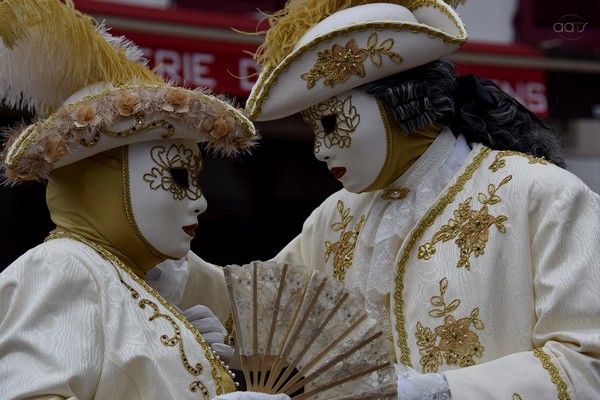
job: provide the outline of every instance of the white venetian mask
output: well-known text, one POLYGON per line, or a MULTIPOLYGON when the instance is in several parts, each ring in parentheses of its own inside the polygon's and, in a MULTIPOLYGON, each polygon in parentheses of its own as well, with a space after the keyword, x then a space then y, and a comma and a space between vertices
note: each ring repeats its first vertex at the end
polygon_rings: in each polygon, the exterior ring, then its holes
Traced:
POLYGON ((386 163, 388 148, 389 127, 384 123, 383 110, 378 103, 375 97, 358 90, 351 90, 322 102, 302 112, 303 119, 309 124, 315 134, 315 140, 314 153, 317 159, 327 163, 329 169, 348 191, 358 193, 364 191, 375 182, 386 163))
POLYGON ((197 226, 197 216, 206 210, 207 204, 198 182, 198 177, 202 169, 202 159, 200 151, 195 141, 187 139, 161 140, 131 144, 128 150, 129 210, 137 227, 138 232, 150 247, 168 258, 179 259, 187 254, 197 226))

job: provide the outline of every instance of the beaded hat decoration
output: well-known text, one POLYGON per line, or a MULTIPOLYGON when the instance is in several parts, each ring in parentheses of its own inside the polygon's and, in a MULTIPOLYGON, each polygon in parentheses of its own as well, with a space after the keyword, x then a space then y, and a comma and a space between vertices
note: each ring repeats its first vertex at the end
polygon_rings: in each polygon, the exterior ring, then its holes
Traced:
POLYGON ((448 4, 441 0, 403 0, 374 2, 367 0, 289 0, 284 9, 269 17, 271 27, 266 31, 265 40, 254 55, 262 69, 247 102, 246 110, 251 120, 271 120, 288 116, 334 96, 375 80, 401 72, 440 58, 458 49, 467 39, 467 33, 463 23, 453 8, 464 1, 452 1, 448 4))
POLYGON ((3 0, 0 5, 0 96, 5 106, 29 110, 35 114, 35 123, 6 129, 3 133, 7 140, 2 154, 1 167, 6 183, 15 183, 20 181, 48 179, 52 170, 116 147, 147 140, 188 138, 204 143, 208 149, 220 155, 233 156, 251 148, 258 138, 253 125, 230 99, 212 94, 206 87, 191 90, 165 81, 148 68, 139 48, 125 38, 111 36, 103 25, 75 9, 72 0, 3 0))

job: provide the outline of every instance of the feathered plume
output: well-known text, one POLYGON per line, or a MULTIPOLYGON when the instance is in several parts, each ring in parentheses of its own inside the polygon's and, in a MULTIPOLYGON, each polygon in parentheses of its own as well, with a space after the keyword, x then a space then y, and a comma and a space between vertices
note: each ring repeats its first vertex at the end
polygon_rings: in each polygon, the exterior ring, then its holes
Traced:
POLYGON ((116 86, 128 83, 162 83, 161 79, 140 60, 141 53, 135 45, 125 39, 110 36, 103 25, 99 24, 92 18, 76 10, 72 0, 16 0, 2 0, 0 4, 0 71, 0 97, 7 106, 26 109, 41 114, 48 114, 53 112, 73 93, 91 84, 101 81, 109 82, 116 86))
MULTIPOLYGON (((254 58, 265 70, 276 67, 291 52, 298 41, 308 30, 327 17, 338 11, 360 5, 374 3, 387 3, 396 4, 406 7, 415 0, 288 0, 283 9, 270 15, 266 15, 264 19, 268 21, 270 27, 266 32, 265 40, 254 54, 254 58)), ((453 8, 466 2, 466 0, 444 0, 453 8)))

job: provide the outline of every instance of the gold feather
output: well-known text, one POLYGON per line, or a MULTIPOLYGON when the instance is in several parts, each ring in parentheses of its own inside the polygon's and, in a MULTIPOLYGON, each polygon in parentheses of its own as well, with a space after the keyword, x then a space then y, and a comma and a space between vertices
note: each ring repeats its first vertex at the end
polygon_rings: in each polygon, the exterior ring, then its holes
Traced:
POLYGON ((35 104, 36 94, 28 93, 34 85, 26 84, 17 87, 23 87, 22 94, 24 99, 32 99, 28 106, 39 111, 52 112, 71 94, 82 88, 100 81, 105 81, 117 86, 129 83, 162 83, 162 79, 142 63, 130 59, 127 54, 127 46, 134 46, 129 42, 121 41, 117 47, 107 40, 102 27, 91 17, 76 10, 72 0, 67 0, 63 3, 59 0, 2 0, 0 4, 0 36, 10 55, 24 54, 29 57, 34 56, 36 62, 44 67, 40 71, 41 76, 20 76, 15 67, 11 72, 9 79, 46 82, 41 87, 52 87, 48 82, 60 89, 53 100, 44 99, 43 104, 35 104))
MULTIPOLYGON (((327 17, 341 10, 360 5, 374 3, 387 3, 396 4, 406 7, 414 0, 288 0, 283 9, 264 17, 262 21, 267 20, 270 27, 266 32, 265 39, 254 54, 255 60, 266 70, 271 69, 278 65, 286 56, 290 54, 298 41, 307 31, 327 17)), ((448 4, 454 7, 459 4, 464 4, 465 0, 445 0, 448 4)))

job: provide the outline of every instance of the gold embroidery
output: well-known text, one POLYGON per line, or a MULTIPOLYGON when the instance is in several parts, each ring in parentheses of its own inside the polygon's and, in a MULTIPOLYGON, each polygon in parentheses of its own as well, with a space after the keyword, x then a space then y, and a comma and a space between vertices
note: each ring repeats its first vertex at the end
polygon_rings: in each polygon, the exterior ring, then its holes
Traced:
POLYGON ((307 81, 307 88, 311 89, 319 79, 324 78, 323 85, 332 87, 339 83, 343 83, 354 75, 361 77, 365 77, 365 71, 363 63, 368 56, 375 66, 379 67, 383 64, 382 55, 386 55, 394 62, 400 64, 403 60, 399 54, 390 50, 394 44, 394 40, 391 38, 386 39, 380 44, 378 44, 378 37, 375 31, 368 38, 366 49, 359 48, 358 45, 354 39, 349 40, 344 47, 335 43, 330 50, 321 51, 317 53, 317 61, 309 72, 301 75, 301 78, 307 81))
POLYGON ((539 164, 548 165, 549 161, 543 158, 536 157, 528 154, 516 151, 512 151, 506 150, 508 151, 501 151, 497 153, 494 162, 490 165, 489 169, 495 172, 502 168, 506 165, 504 158, 510 156, 521 156, 526 158, 529 160, 529 164, 534 164, 538 163, 539 164))
POLYGON ((406 198, 410 192, 410 189, 409 189, 405 187, 392 187, 384 190, 380 197, 384 200, 397 200, 406 198))
POLYGON ((446 365, 457 365, 461 367, 466 367, 476 364, 474 357, 482 358, 484 349, 476 333, 469 329, 471 325, 476 329, 481 330, 485 327, 483 323, 478 317, 479 311, 478 307, 472 310, 469 317, 457 319, 450 313, 460 307, 460 299, 455 299, 446 305, 444 297, 449 282, 444 278, 439 282, 440 296, 431 297, 431 304, 437 307, 428 312, 432 318, 444 318, 444 323, 432 330, 418 322, 416 334, 417 344, 420 348, 419 352, 421 356, 420 363, 425 373, 436 372, 445 359, 446 365))
POLYGON ((230 346, 235 347, 236 345, 236 340, 234 334, 234 324, 233 315, 230 311, 228 318, 226 322, 225 327, 227 331, 227 335, 224 340, 224 343, 230 346))
POLYGON ((406 328, 406 320, 404 314, 404 301, 403 297, 405 269, 410 254, 417 242, 427 227, 432 225, 435 219, 444 211, 445 207, 453 201, 457 195, 464 187, 467 181, 470 180, 483 161, 489 154, 491 150, 486 147, 482 147, 479 153, 465 170, 463 174, 459 176, 455 185, 451 187, 445 195, 440 199, 438 203, 431 208, 413 231, 407 240, 401 257, 397 265, 398 271, 396 275, 394 295, 396 322, 396 330, 398 334, 398 340, 397 344, 400 349, 400 362, 408 366, 412 367, 412 363, 410 357, 410 349, 408 345, 408 336, 406 328))
POLYGON ((202 373, 203 369, 202 364, 197 363, 192 367, 185 353, 183 339, 182 340, 181 329, 169 315, 159 312, 158 306, 153 302, 147 299, 143 299, 139 301, 140 308, 145 309, 147 305, 153 310, 153 314, 149 318, 150 322, 158 318, 162 318, 168 321, 171 325, 175 334, 171 337, 164 334, 160 336, 160 341, 166 346, 172 347, 178 345, 181 358, 185 367, 191 375, 197 376, 202 373))
POLYGON ((202 383, 198 381, 195 381, 191 383, 190 387, 190 391, 195 392, 200 391, 202 394, 204 399, 210 399, 210 393, 207 387, 202 383))
POLYGON ((91 131, 92 135, 90 139, 83 137, 81 139, 81 144, 87 147, 92 147, 96 145, 100 138, 100 132, 108 136, 117 138, 134 136, 155 128, 160 127, 165 128, 166 132, 160 135, 162 138, 167 139, 173 135, 175 130, 173 125, 167 121, 162 119, 158 120, 154 120, 144 124, 143 121, 144 116, 141 112, 135 115, 136 121, 135 125, 129 129, 124 131, 111 131, 103 127, 98 130, 91 131))
POLYGON ((202 159, 200 153, 196 154, 190 149, 182 145, 171 145, 168 150, 163 146, 156 146, 151 149, 151 157, 158 167, 153 167, 149 173, 144 174, 143 179, 150 184, 150 188, 154 190, 161 189, 165 190, 171 193, 176 200, 181 200, 185 198, 192 200, 196 200, 202 196, 202 192, 198 182, 198 178, 202 168, 202 159), (172 169, 183 169, 188 179, 187 186, 178 184, 173 177, 172 169))
POLYGON ((560 375, 558 369, 552 362, 550 356, 545 353, 541 348, 537 348, 533 350, 534 357, 535 356, 541 360, 543 368, 544 368, 549 372, 552 382, 556 385, 558 393, 558 400, 570 400, 570 397, 568 393, 566 384, 560 375))
POLYGON ((470 257, 472 253, 477 257, 483 255, 489 236, 489 229, 495 225, 499 232, 505 233, 506 229, 504 223, 508 218, 503 215, 496 217, 489 214, 488 206, 499 203, 501 199, 496 193, 500 188, 511 180, 513 176, 509 175, 503 179, 497 187, 493 184, 488 184, 488 195, 480 192, 477 200, 484 205, 477 211, 471 208, 472 196, 465 200, 454 212, 454 218, 450 218, 447 224, 442 226, 439 231, 435 233, 430 241, 419 247, 418 259, 429 260, 436 252, 435 244, 440 241, 445 242, 454 239, 460 250, 460 255, 457 267, 464 267, 470 271, 470 257))
POLYGON ((269 96, 270 89, 276 85, 281 74, 289 70, 290 65, 320 44, 336 37, 348 35, 354 32, 362 32, 368 30, 389 30, 393 32, 410 32, 426 34, 430 37, 442 40, 445 44, 461 46, 467 39, 467 34, 453 12, 431 0, 415 0, 407 7, 412 11, 419 7, 429 6, 439 9, 447 16, 459 33, 455 36, 450 36, 443 31, 422 24, 416 25, 412 23, 384 22, 357 24, 351 25, 346 28, 328 33, 320 36, 298 48, 275 67, 265 65, 261 74, 262 78, 256 83, 254 91, 257 95, 249 98, 247 104, 248 118, 253 121, 262 111, 263 104, 269 96))
POLYGON ((303 119, 311 128, 315 134, 314 149, 314 153, 319 153, 321 145, 330 148, 336 146, 342 148, 351 147, 351 138, 350 134, 355 131, 360 121, 360 116, 357 111, 356 107, 352 104, 352 95, 340 100, 334 96, 329 99, 305 110, 301 112, 303 119), (335 116, 336 122, 335 129, 330 132, 326 132, 322 124, 322 118, 330 115, 335 116))
MULTIPOLYGON (((211 366, 211 374, 216 386, 216 394, 222 394, 234 390, 231 373, 216 360, 209 346, 204 340, 196 328, 167 302, 161 295, 149 286, 114 255, 102 247, 76 234, 65 232, 56 232, 49 235, 45 240, 46 241, 55 239, 66 238, 81 242, 94 249, 98 254, 112 265, 120 281, 130 292, 134 299, 138 299, 140 296, 139 292, 125 282, 122 276, 121 271, 126 273, 128 277, 144 288, 149 293, 165 308, 174 316, 193 334, 197 342, 203 350, 206 358, 211 366)), ((145 299, 137 303, 141 306, 142 302, 151 304, 157 309, 154 302, 145 299)), ((189 365, 187 358, 183 354, 182 362, 189 365)), ((161 341, 169 339, 165 336, 162 336, 161 341)), ((195 383, 190 384, 190 390, 194 391, 192 388, 195 383)), ((205 399, 210 399, 210 396, 205 396, 205 399)), ((178 325, 174 320, 173 324, 178 325)))
POLYGON ((334 243, 326 241, 325 261, 327 262, 331 254, 334 254, 333 265, 334 272, 333 276, 341 282, 345 280, 345 274, 348 268, 352 265, 353 259, 353 253, 359 233, 366 219, 364 215, 361 216, 359 221, 355 226, 354 230, 348 231, 346 229, 351 221, 354 217, 349 215, 351 208, 345 209, 342 201, 338 200, 337 205, 337 209, 341 217, 341 222, 336 222, 331 226, 334 231, 340 231, 340 240, 334 243))

